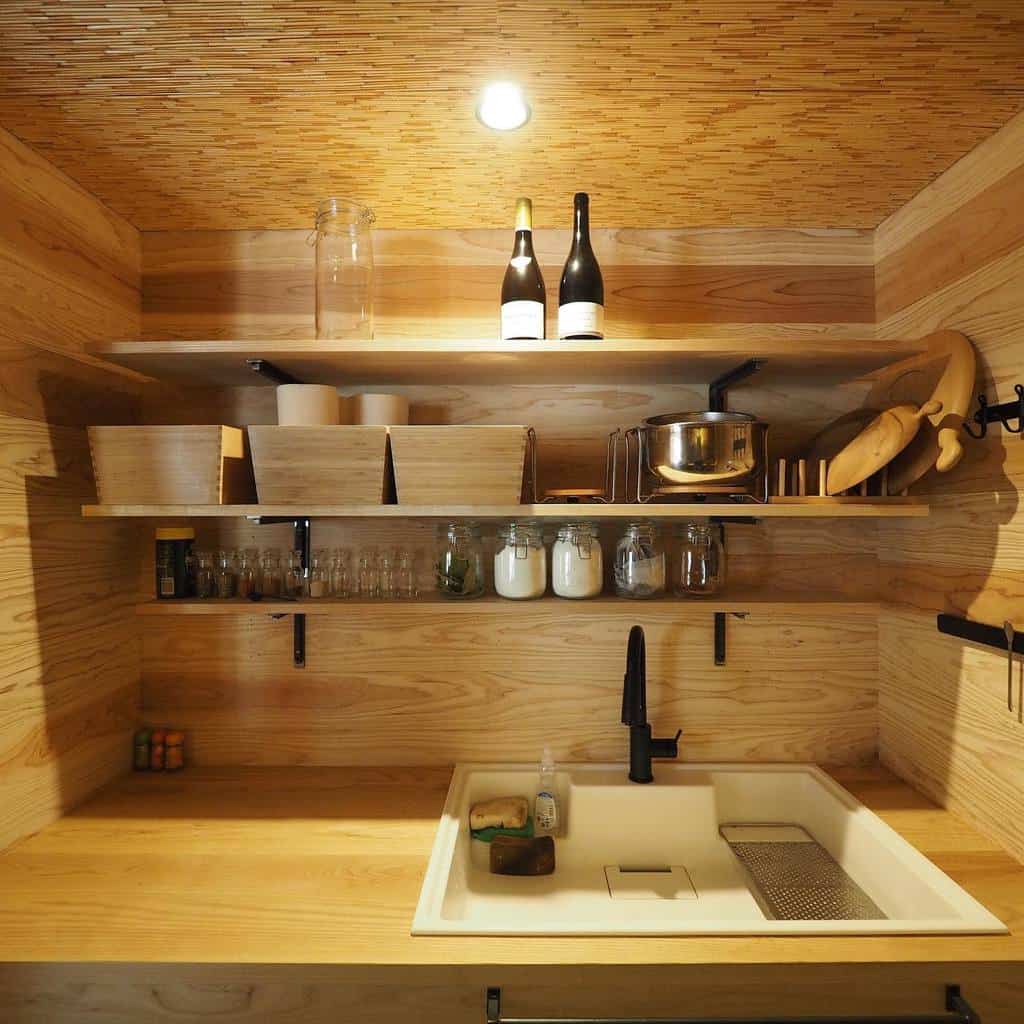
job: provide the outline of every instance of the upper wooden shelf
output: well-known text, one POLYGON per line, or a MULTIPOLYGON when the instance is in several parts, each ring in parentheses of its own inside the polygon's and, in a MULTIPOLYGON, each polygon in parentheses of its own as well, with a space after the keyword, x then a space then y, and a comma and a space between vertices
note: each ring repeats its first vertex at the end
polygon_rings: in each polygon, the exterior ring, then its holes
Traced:
POLYGON ((369 341, 287 340, 266 341, 216 340, 116 342, 93 347, 92 355, 158 379, 236 387, 270 382, 247 367, 246 359, 264 359, 300 381, 345 386, 368 384, 431 384, 634 383, 670 380, 707 382, 752 357, 767 361, 762 372, 775 377, 807 377, 824 384, 853 379, 922 350, 912 343, 872 339, 846 340, 827 337, 749 338, 610 339, 578 341, 541 341, 373 339, 369 341))
POLYGON ((889 498, 877 500, 866 499, 784 499, 766 504, 741 503, 637 504, 530 504, 499 506, 420 506, 398 505, 342 506, 301 505, 83 505, 82 514, 87 517, 230 518, 259 516, 364 519, 441 519, 506 520, 510 519, 577 520, 615 520, 628 519, 689 520, 706 517, 793 518, 917 518, 929 515, 928 505, 919 498, 889 498))

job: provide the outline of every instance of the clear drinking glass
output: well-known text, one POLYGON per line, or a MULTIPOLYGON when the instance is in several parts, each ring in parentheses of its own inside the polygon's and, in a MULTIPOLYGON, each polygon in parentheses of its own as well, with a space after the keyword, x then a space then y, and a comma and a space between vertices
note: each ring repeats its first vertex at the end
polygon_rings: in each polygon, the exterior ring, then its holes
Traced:
POLYGON ((712 595, 720 591, 724 585, 726 573, 726 559, 719 526, 710 524, 688 523, 681 530, 680 569, 674 592, 681 596, 701 596, 712 595))
POLYGON ((357 574, 357 585, 360 598, 367 599, 376 599, 380 593, 380 577, 376 552, 372 549, 365 549, 360 553, 357 574))
POLYGON ((636 522, 628 525, 616 548, 614 564, 615 591, 618 596, 630 598, 651 598, 664 594, 666 581, 666 563, 665 554, 657 528, 652 523, 636 522))
POLYGON ((373 338, 373 271, 372 226, 375 220, 373 210, 346 198, 334 197, 322 200, 317 210, 314 231, 316 251, 316 333, 318 339, 355 338, 373 338))

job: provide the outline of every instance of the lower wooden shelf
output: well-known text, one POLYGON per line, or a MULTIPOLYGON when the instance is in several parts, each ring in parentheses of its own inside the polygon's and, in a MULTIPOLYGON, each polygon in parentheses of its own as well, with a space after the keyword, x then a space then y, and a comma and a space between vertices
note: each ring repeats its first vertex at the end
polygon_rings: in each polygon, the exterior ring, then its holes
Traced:
POLYGON ((644 607, 675 607, 682 614, 704 615, 717 612, 771 611, 775 613, 800 610, 813 606, 815 611, 875 609, 876 601, 852 600, 836 593, 812 592, 794 594, 730 591, 713 597, 685 598, 669 595, 653 599, 628 599, 609 594, 582 600, 564 599, 551 594, 533 600, 509 600, 493 594, 473 599, 452 599, 433 594, 405 600, 368 600, 357 598, 302 599, 297 601, 224 599, 148 600, 137 605, 137 613, 144 616, 241 616, 302 614, 316 616, 351 614, 389 614, 444 609, 444 614, 479 613, 484 609, 500 608, 512 614, 540 606, 563 605, 567 614, 617 610, 640 616, 644 607))
POLYGON ((82 514, 86 517, 179 518, 222 518, 271 516, 296 518, 397 519, 441 519, 505 520, 509 519, 576 520, 641 519, 664 520, 687 520, 709 517, 752 518, 916 518, 929 516, 929 506, 923 498, 858 499, 786 498, 763 504, 726 502, 675 504, 595 504, 591 505, 529 504, 498 506, 429 506, 383 505, 361 506, 287 505, 82 505, 82 514))

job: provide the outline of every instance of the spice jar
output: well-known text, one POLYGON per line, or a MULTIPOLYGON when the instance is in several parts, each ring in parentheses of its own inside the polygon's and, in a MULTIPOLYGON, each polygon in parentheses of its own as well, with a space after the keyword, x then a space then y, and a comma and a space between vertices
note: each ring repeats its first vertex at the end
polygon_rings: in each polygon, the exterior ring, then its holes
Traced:
POLYGON ((288 566, 284 578, 284 594, 289 597, 298 598, 304 596, 306 582, 303 561, 303 551, 295 549, 288 552, 288 566))
POLYGON ((195 593, 198 598, 208 599, 217 597, 217 567, 215 558, 212 552, 200 551, 195 553, 195 593))
POLYGON ((254 548, 247 548, 242 553, 238 567, 237 590, 238 596, 248 598, 251 593, 259 592, 260 586, 260 577, 259 554, 258 550, 254 548))
POLYGON ((218 564, 216 582, 217 596, 222 599, 229 599, 237 596, 237 586, 238 582, 235 553, 227 550, 221 550, 218 555, 218 564))
POLYGON ((720 591, 725 582, 726 564, 724 547, 719 526, 710 524, 688 523, 679 531, 682 538, 679 575, 674 590, 679 596, 699 596, 712 595, 720 591))
POLYGON ((350 552, 344 548, 339 548, 332 551, 330 566, 330 592, 332 596, 343 598, 349 597, 353 590, 350 563, 350 552))
POLYGON ((156 598, 161 599, 175 599, 193 596, 195 589, 193 551, 195 533, 193 528, 157 528, 155 532, 155 566, 156 598))
POLYGON ((494 557, 494 576, 495 590, 500 596, 510 599, 529 599, 541 597, 545 593, 547 577, 547 553, 544 545, 542 530, 537 524, 510 522, 497 530, 498 547, 494 557))
POLYGON ((281 568, 280 551, 274 547, 263 551, 261 559, 260 590, 264 597, 281 597, 283 589, 283 577, 281 568))
POLYGON ((471 598, 481 596, 484 591, 484 566, 483 549, 479 526, 474 523, 452 523, 439 528, 439 548, 436 566, 437 591, 443 596, 451 598, 471 598))
POLYGON ((327 552, 321 548, 313 552, 308 583, 308 597, 315 599, 324 598, 329 596, 331 592, 330 569, 327 557, 327 552))
POLYGON ((592 522, 583 521, 563 525, 558 531, 552 550, 552 589, 557 596, 568 598, 591 598, 600 594, 603 586, 603 560, 597 525, 592 522))
POLYGON ((650 598, 662 595, 665 591, 666 575, 666 565, 665 554, 657 528, 649 522, 637 522, 628 524, 616 547, 614 568, 615 593, 619 596, 629 598, 650 598))
POLYGON ((182 770, 184 766, 184 734, 179 731, 167 731, 165 738, 165 770, 169 772, 182 770))
POLYGON ((166 757, 166 734, 165 730, 157 729, 152 731, 150 739, 150 770, 155 771, 162 771, 165 769, 166 757))

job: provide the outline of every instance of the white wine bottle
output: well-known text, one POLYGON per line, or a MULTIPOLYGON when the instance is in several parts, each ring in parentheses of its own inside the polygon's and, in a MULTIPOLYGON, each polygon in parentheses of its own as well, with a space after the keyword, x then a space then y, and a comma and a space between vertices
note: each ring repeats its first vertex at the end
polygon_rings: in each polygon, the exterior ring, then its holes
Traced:
POLYGON ((515 236, 513 252, 503 280, 501 298, 501 324, 500 335, 502 339, 543 339, 545 330, 546 294, 541 270, 533 249, 532 236, 532 204, 529 198, 519 198, 516 203, 515 236))
POLYGON ((564 339, 603 338, 604 289, 602 275, 591 245, 589 230, 589 196, 585 193, 576 193, 574 197, 574 227, 572 245, 562 273, 559 290, 558 337, 564 339))

